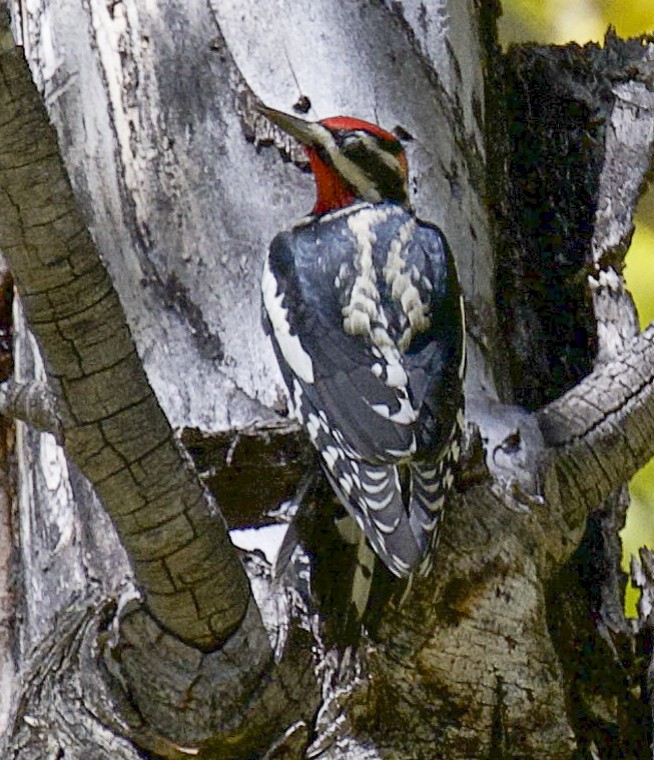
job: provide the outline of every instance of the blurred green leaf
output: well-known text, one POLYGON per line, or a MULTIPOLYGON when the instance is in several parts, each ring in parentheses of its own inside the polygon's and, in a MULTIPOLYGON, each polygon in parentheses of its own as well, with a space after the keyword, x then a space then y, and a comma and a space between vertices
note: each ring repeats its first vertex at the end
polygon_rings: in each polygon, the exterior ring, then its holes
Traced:
MULTIPOLYGON (((647 327, 654 319, 654 227, 647 224, 645 220, 637 218, 636 228, 626 260, 625 277, 627 287, 632 294, 638 309, 641 328, 647 327)), ((654 219, 647 220, 654 224, 654 219)))

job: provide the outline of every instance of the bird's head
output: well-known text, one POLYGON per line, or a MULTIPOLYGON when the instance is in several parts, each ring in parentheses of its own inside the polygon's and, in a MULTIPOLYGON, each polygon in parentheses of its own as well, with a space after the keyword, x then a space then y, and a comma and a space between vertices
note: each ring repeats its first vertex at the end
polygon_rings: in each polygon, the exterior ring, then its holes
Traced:
POLYGON ((311 169, 315 177, 317 193, 316 201, 312 214, 318 215, 346 206, 359 199, 371 202, 393 201, 408 208, 407 181, 407 162, 404 150, 399 140, 391 133, 374 124, 351 117, 338 116, 312 122, 267 107, 259 103, 258 110, 280 128, 303 144, 308 155, 311 169))

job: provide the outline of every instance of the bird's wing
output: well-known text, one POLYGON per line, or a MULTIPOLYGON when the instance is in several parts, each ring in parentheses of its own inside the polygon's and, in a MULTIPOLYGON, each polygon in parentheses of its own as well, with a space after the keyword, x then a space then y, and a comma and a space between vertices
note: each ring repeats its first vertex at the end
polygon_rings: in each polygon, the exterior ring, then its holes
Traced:
POLYGON ((279 235, 273 243, 264 273, 263 284, 264 303, 272 328, 273 340, 282 359, 280 363, 297 413, 300 396, 310 411, 302 421, 311 435, 316 425, 325 424, 332 431, 338 444, 349 449, 354 457, 373 463, 394 463, 410 456, 415 447, 414 430, 419 411, 413 406, 408 377, 402 365, 400 353, 396 347, 388 346, 382 356, 360 336, 345 334, 334 318, 334 303, 313 294, 308 295, 298 276, 293 255, 285 235, 279 235))

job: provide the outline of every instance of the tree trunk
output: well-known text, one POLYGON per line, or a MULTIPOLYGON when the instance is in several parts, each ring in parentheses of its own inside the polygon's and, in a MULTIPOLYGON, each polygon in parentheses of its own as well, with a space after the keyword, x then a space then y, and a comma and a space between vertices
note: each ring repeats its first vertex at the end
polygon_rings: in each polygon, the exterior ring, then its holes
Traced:
POLYGON ((633 575, 643 591, 639 620, 624 619, 619 534, 625 511, 624 482, 654 454, 654 326, 638 336, 634 308, 620 278, 635 207, 652 167, 654 139, 654 42, 607 39, 604 47, 517 48, 501 55, 495 39, 496 4, 306 1, 278 5, 253 2, 23 0, 2 14, 0 57, 0 245, 18 289, 13 322, 15 367, 0 397, 7 420, 0 429, 0 613, 8 623, 0 637, 4 757, 206 758, 650 758, 652 699, 649 674, 654 560, 645 552, 633 575), (282 110, 311 107, 310 118, 349 113, 395 130, 405 140, 411 171, 411 200, 419 216, 441 225, 458 261, 468 322, 467 446, 431 576, 415 580, 401 604, 390 604, 355 652, 328 650, 311 600, 289 577, 275 585, 262 552, 236 552, 225 528, 269 526, 278 503, 291 496, 310 454, 308 442, 287 414, 279 370, 260 322, 259 277, 266 245, 310 208, 312 189, 301 152, 253 110, 256 98, 282 110))

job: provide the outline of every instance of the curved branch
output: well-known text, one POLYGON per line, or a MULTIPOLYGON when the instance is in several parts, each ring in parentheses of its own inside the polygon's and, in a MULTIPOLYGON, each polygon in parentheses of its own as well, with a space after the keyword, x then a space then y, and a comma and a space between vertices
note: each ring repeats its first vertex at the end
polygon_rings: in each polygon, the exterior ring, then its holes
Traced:
POLYGON ((63 440, 60 421, 56 411, 56 401, 47 385, 38 381, 23 383, 10 380, 0 384, 0 412, 3 416, 22 420, 39 431, 53 434, 58 444, 63 445, 63 440))
POLYGON ((130 557, 149 610, 163 627, 193 646, 206 650, 217 648, 242 621, 251 598, 247 578, 228 537, 225 524, 180 448, 145 376, 114 288, 80 213, 59 153, 58 143, 22 53, 12 45, 7 8, 0 7, 0 101, 3 115, 0 130, 0 244, 17 282, 27 318, 43 352, 50 383, 56 397, 67 454, 92 482, 116 526, 130 557))
POLYGON ((563 500, 571 499, 593 509, 616 488, 627 480, 654 455, 654 323, 645 332, 633 339, 615 359, 600 366, 566 394, 541 410, 537 415, 550 456, 547 463, 557 468, 563 500))

